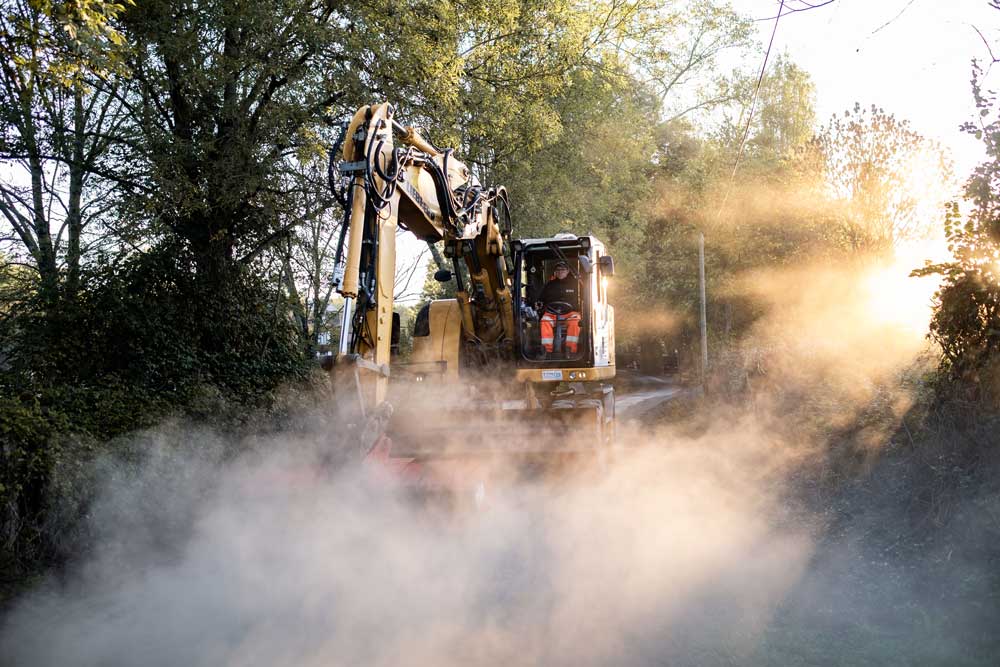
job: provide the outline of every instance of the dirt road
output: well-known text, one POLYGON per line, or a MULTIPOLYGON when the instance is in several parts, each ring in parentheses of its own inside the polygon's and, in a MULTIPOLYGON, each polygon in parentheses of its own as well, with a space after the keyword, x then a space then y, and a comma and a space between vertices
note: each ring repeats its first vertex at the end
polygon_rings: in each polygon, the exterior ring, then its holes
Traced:
POLYGON ((627 421, 637 421, 642 419, 649 411, 670 400, 682 392, 683 388, 667 380, 659 378, 641 378, 644 382, 633 390, 616 398, 616 412, 619 419, 627 421))

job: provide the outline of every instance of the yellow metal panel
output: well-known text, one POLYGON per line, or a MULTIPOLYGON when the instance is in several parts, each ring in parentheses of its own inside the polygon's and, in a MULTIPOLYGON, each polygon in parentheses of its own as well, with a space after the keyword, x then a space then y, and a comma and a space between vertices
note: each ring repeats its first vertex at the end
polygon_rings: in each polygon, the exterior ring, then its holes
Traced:
POLYGON ((441 153, 426 140, 411 126, 404 126, 403 131, 403 135, 400 140, 401 143, 413 146, 420 150, 433 156, 437 156, 441 153))
MULTIPOLYGON (((345 297, 356 298, 358 293, 359 267, 362 244, 366 199, 363 176, 359 175, 353 179, 352 208, 348 226, 350 232, 346 257, 345 274, 338 292, 345 297)), ((348 161, 358 160, 362 158, 357 152, 353 136, 365 121, 371 107, 363 106, 355 114, 346 132, 343 153, 344 159, 348 161)))
POLYGON ((459 350, 461 342, 462 319, 458 302, 454 299, 434 300, 430 306, 429 315, 430 335, 425 337, 414 337, 411 365, 430 364, 443 361, 446 365, 445 370, 445 378, 451 380, 458 378, 459 350))
MULTIPOLYGON (((369 316, 378 320, 372 329, 376 331, 376 346, 374 360, 377 365, 389 365, 391 358, 391 336, 393 316, 393 289, 395 281, 395 273, 396 239, 398 195, 394 195, 387 206, 389 213, 388 218, 381 222, 379 233, 377 275, 376 280, 379 292, 376 311, 369 312, 369 316)), ((376 381, 376 390, 375 403, 379 404, 385 400, 388 388, 388 378, 378 377, 376 381)))
POLYGON ((419 164, 411 163, 405 166, 402 179, 397 186, 402 195, 400 205, 400 218, 411 232, 425 241, 438 240, 444 237, 446 233, 443 224, 442 202, 438 198, 434 178, 426 168, 419 164))

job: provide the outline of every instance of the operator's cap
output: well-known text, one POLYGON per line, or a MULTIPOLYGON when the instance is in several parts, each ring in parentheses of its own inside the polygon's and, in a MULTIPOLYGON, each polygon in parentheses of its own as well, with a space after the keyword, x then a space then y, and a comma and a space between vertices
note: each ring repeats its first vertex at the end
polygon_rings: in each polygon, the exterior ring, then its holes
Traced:
POLYGON ((569 268, 568 263, 564 261, 561 260, 556 263, 554 267, 555 269, 564 268, 568 270, 569 268))

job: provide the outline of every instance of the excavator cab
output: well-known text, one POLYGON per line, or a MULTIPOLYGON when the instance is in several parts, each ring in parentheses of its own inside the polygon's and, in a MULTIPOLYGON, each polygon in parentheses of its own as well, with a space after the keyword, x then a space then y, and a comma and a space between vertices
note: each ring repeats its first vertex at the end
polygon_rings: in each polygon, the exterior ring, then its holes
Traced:
POLYGON ((492 373, 493 368, 466 367, 472 354, 463 358, 461 343, 462 329, 459 301, 452 299, 436 300, 423 309, 416 319, 413 354, 410 363, 392 367, 398 380, 412 377, 413 383, 399 388, 399 402, 388 429, 393 445, 393 456, 425 460, 451 456, 497 453, 547 456, 600 453, 613 437, 614 393, 609 381, 615 374, 614 343, 614 311, 608 302, 608 279, 613 275, 614 263, 596 237, 562 234, 550 238, 511 240, 511 294, 514 316, 514 339, 512 343, 512 377, 504 374, 502 382, 486 386, 507 392, 499 399, 477 400, 471 386, 481 382, 477 373, 492 373), (537 306, 545 286, 552 278, 558 263, 565 263, 577 288, 576 314, 578 327, 571 329, 565 316, 575 312, 560 304, 537 306), (546 353, 542 340, 542 318, 547 307, 562 311, 555 313, 553 351, 546 353), (473 423, 477 436, 469 437, 459 425, 473 423), (576 351, 570 351, 566 338, 577 333, 576 351), (432 410, 435 419, 426 419, 432 410))
POLYGON ((554 369, 569 369, 587 379, 587 369, 596 369, 591 373, 594 380, 613 372, 613 310, 607 300, 607 282, 613 271, 613 262, 601 242, 594 237, 560 234, 552 238, 515 240, 511 243, 514 257, 513 288, 514 308, 518 341, 518 367, 524 369, 551 370, 547 373, 537 373, 539 381, 569 379, 568 374, 556 373, 554 369), (554 274, 558 264, 565 264, 569 270, 568 279, 576 284, 575 300, 555 301, 542 299, 546 285, 555 278, 554 274), (548 319, 551 329, 543 324, 543 318, 548 319), (543 332, 552 334, 551 341, 543 332))

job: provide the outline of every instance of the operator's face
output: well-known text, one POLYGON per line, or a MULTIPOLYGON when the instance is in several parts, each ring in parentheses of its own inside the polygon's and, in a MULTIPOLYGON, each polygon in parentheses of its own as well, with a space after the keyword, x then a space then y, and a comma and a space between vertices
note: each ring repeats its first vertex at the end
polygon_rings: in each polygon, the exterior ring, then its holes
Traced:
POLYGON ((555 277, 560 280, 564 279, 568 274, 568 268, 564 267, 557 267, 554 271, 555 277))

